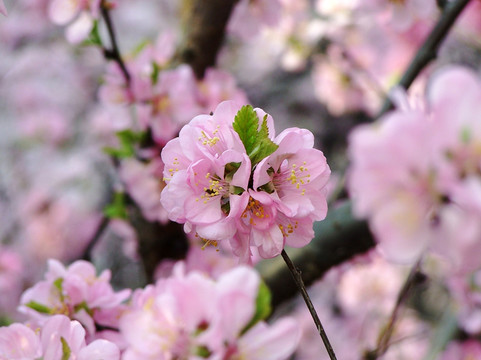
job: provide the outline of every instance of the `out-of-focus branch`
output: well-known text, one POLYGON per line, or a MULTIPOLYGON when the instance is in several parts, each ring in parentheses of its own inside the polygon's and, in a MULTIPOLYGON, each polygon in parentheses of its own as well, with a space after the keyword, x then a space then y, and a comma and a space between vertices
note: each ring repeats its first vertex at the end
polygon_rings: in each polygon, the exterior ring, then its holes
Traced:
POLYGON ((92 253, 93 249, 99 241, 107 227, 111 219, 104 215, 101 220, 94 235, 93 236, 84 252, 83 256, 80 258, 87 261, 91 261, 92 259, 92 253))
POLYGON ((110 40, 111 46, 110 50, 104 47, 104 56, 108 59, 115 61, 119 66, 121 70, 125 80, 127 88, 131 86, 130 85, 131 77, 123 60, 121 56, 116 38, 115 32, 112 20, 111 20, 109 11, 109 7, 106 1, 103 1, 101 5, 101 13, 106 25, 110 40))
POLYGON ((218 52, 223 41, 227 22, 234 7, 238 0, 183 0, 183 20, 185 32, 185 37, 184 42, 177 54, 180 61, 189 64, 192 68, 195 74, 199 79, 203 78, 206 68, 215 65, 218 52))
POLYGON ((422 280, 419 279, 424 279, 423 275, 420 271, 420 267, 422 259, 419 259, 413 266, 399 293, 393 310, 387 324, 377 342, 377 348, 365 354, 364 359, 369 360, 375 360, 383 356, 389 348, 392 336, 394 332, 396 323, 399 318, 401 309, 408 299, 414 286, 422 280))
MULTIPOLYGON (((356 219, 352 216, 350 203, 347 202, 337 208, 330 210, 325 220, 314 224, 315 237, 308 246, 298 249, 288 249, 289 256, 301 272, 304 283, 308 286, 321 277, 331 268, 358 255, 366 252, 376 246, 366 222, 356 219)), ((281 257, 263 261, 257 265, 258 270, 272 293, 272 303, 274 307, 297 294, 297 288, 295 283, 291 278, 290 272, 281 257)))
MULTIPOLYGON (((463 9, 466 7, 470 0, 458 0, 447 3, 444 7, 444 10, 439 20, 428 36, 424 43, 421 46, 397 85, 403 87, 404 89, 408 89, 412 83, 427 64, 436 58, 439 47, 463 9)), ((381 116, 391 109, 393 105, 390 99, 387 97, 380 112, 377 117, 381 116)))
POLYGON ((162 260, 168 259, 179 260, 185 258, 189 246, 187 238, 182 225, 172 222, 164 224, 148 221, 142 214, 140 209, 135 204, 130 204, 128 212, 128 221, 135 228, 138 239, 138 252, 142 260, 147 280, 149 283, 153 283, 155 269, 162 260))

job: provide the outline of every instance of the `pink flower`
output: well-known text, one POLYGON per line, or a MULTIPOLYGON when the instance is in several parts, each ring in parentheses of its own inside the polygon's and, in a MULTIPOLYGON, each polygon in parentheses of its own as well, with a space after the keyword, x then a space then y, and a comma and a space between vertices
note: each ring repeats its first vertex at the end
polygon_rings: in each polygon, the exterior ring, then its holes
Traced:
POLYGON ((434 74, 428 87, 426 111, 407 109, 397 110, 383 117, 377 124, 360 126, 351 133, 349 150, 352 163, 350 171, 349 188, 353 199, 355 212, 360 216, 367 217, 381 249, 392 259, 400 261, 415 261, 427 248, 449 259, 455 271, 468 272, 479 267, 479 259, 471 255, 481 251, 479 219, 481 215, 481 191, 479 146, 481 137, 481 128, 476 120, 481 105, 481 84, 476 75, 465 69, 457 67, 449 67, 434 74), (454 91, 462 87, 464 92, 454 91))
POLYGON ((41 358, 45 360, 55 360, 63 358, 82 360, 116 360, 120 359, 120 353, 118 347, 114 344, 105 340, 95 340, 87 346, 85 340, 85 331, 80 323, 76 321, 72 321, 67 317, 63 315, 55 315, 48 320, 38 332, 34 332, 28 327, 24 325, 16 323, 9 326, 0 328, 0 357, 13 360, 34 359, 41 358))
POLYGON ((156 285, 135 292, 130 310, 123 315, 120 321, 120 328, 129 345, 124 354, 124 358, 129 360, 140 359, 206 358, 220 360, 235 359, 242 357, 253 359, 286 359, 292 354, 299 340, 300 334, 298 327, 292 319, 283 319, 270 326, 261 321, 246 331, 246 327, 251 321, 256 311, 256 302, 260 289, 260 278, 253 269, 243 266, 232 269, 223 274, 215 281, 199 272, 184 273, 180 263, 174 267, 174 276, 158 281, 156 285))
POLYGON ((239 106, 234 102, 222 102, 212 115, 199 115, 182 129, 178 138, 172 140, 163 148, 162 157, 165 164, 164 175, 167 184, 161 195, 161 203, 167 210, 171 220, 186 224, 185 229, 214 244, 220 240, 229 240, 235 254, 244 262, 251 262, 251 246, 258 248, 261 257, 268 258, 279 255, 285 244, 298 247, 306 245, 313 238, 312 223, 325 217, 327 212, 326 185, 331 172, 321 151, 312 148, 314 140, 311 132, 295 128, 286 130, 276 137, 272 117, 260 109, 239 106))
POLYGON ((87 38, 94 25, 94 20, 98 18, 101 4, 101 0, 74 0, 70 1, 54 0, 50 3, 49 10, 49 17, 55 24, 62 25, 72 22, 67 29, 66 36, 69 41, 73 43, 79 43, 87 38))
POLYGON ((162 205, 168 210, 170 220, 187 223, 186 228, 197 233, 200 237, 215 241, 227 239, 233 236, 235 232, 235 220, 245 208, 247 197, 246 191, 250 175, 251 165, 248 157, 244 154, 245 150, 236 133, 227 126, 229 119, 233 119, 238 108, 230 103, 222 103, 216 109, 213 116, 201 115, 195 118, 181 130, 179 137, 169 142, 162 151, 162 158, 165 164, 164 173, 164 178, 167 184, 161 195, 162 205), (241 190, 243 195, 237 195, 241 190))
POLYGON ((117 326, 117 318, 122 308, 121 303, 129 297, 130 290, 125 290, 115 293, 110 284, 110 271, 106 270, 97 278, 93 264, 80 260, 73 263, 67 268, 55 260, 49 260, 48 264, 49 268, 45 276, 45 280, 38 283, 33 287, 25 291, 21 299, 20 311, 42 324, 52 315, 59 313, 66 314, 72 318, 80 321, 86 328, 91 336, 95 331, 95 324, 113 327, 117 326))

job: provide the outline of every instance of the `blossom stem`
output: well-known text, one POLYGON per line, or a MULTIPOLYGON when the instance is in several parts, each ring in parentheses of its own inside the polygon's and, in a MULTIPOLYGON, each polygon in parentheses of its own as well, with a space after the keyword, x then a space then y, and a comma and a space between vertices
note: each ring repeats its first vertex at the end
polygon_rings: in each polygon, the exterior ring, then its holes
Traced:
POLYGON ((393 334, 396 322, 397 322, 401 308, 405 304, 414 285, 419 282, 420 274, 420 266, 422 261, 421 257, 412 267, 399 293, 394 307, 388 322, 378 340, 376 349, 367 353, 365 359, 374 360, 384 355, 387 351, 391 342, 390 340, 393 334))
POLYGON ((106 25, 110 40, 111 45, 111 49, 104 48, 104 56, 108 59, 115 61, 119 66, 121 70, 125 80, 127 87, 131 87, 130 86, 131 77, 123 60, 120 53, 114 29, 113 23, 111 19, 108 7, 103 3, 101 5, 101 13, 106 25))
POLYGON ((331 360, 337 360, 336 356, 321 322, 314 307, 305 287, 301 274, 295 266, 284 249, 281 254, 295 281, 311 315, 326 349, 331 360))
MULTIPOLYGON (((440 18, 424 42, 419 49, 401 78, 397 85, 405 89, 408 89, 412 83, 423 69, 430 62, 436 58, 439 47, 460 14, 470 1, 471 0, 456 0, 445 5, 444 10, 440 18)), ((382 108, 377 117, 378 119, 380 117, 388 111, 391 110, 393 105, 389 97, 385 101, 382 108)))

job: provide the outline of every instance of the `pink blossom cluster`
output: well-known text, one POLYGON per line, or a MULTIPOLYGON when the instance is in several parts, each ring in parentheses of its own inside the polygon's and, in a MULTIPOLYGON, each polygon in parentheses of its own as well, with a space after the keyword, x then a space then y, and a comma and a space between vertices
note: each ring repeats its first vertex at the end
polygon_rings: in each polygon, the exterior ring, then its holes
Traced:
POLYGON ((314 148, 314 135, 306 129, 290 128, 275 136, 272 117, 261 109, 244 106, 232 101, 220 103, 212 115, 198 115, 180 130, 179 137, 170 141, 161 153, 164 164, 164 178, 167 183, 161 195, 161 203, 168 212, 170 220, 185 224, 186 232, 195 234, 209 244, 217 245, 217 241, 228 240, 235 254, 244 262, 250 261, 252 247, 257 249, 261 257, 268 258, 279 255, 285 245, 303 247, 313 239, 312 223, 325 217, 327 212, 326 191, 325 187, 330 175, 330 169, 322 152, 314 148))
POLYGON ((172 69, 169 64, 174 51, 175 39, 171 33, 163 33, 154 44, 147 44, 134 56, 126 62, 130 77, 128 86, 119 66, 113 63, 108 68, 104 84, 100 87, 99 95, 102 102, 108 106, 109 111, 124 109, 128 105, 132 105, 131 109, 135 114, 135 120, 126 126, 145 132, 153 141, 143 147, 137 154, 137 159, 132 158, 124 159, 120 162, 120 176, 126 190, 149 221, 167 222, 166 212, 157 200, 165 184, 162 180, 164 165, 159 156, 161 150, 166 143, 178 134, 180 128, 198 114, 211 112, 220 101, 234 99, 240 102, 246 102, 246 96, 237 86, 233 77, 224 71, 212 68, 206 70, 203 80, 197 80, 190 66, 184 64, 172 69))
POLYGON ((63 314, 81 323, 85 328, 89 336, 94 336, 98 329, 106 328, 111 329, 118 329, 118 321, 121 313, 126 306, 122 304, 130 295, 130 290, 126 289, 115 293, 110 283, 110 271, 106 270, 97 277, 95 268, 91 263, 81 260, 76 261, 66 268, 59 261, 52 259, 48 263, 48 269, 45 275, 45 280, 39 282, 25 291, 21 298, 19 310, 27 315, 33 323, 43 325, 55 314, 63 314))
POLYGON ((79 360, 120 360, 120 352, 117 345, 109 341, 101 339, 96 340, 87 345, 85 338, 85 330, 79 322, 70 320, 66 315, 55 315, 50 318, 40 327, 32 327, 18 323, 14 323, 7 327, 0 327, 0 359, 17 360, 31 360, 35 359, 54 360, 64 359, 79 360))
POLYGON ((354 130, 350 137, 349 154, 352 163, 349 176, 349 187, 356 215, 367 218, 381 248, 389 258, 401 261, 413 261, 428 249, 450 260, 456 272, 468 272, 477 269, 481 264, 477 255, 481 249, 479 239, 481 235, 480 217, 481 201, 481 161, 479 146, 481 140, 478 119, 481 109, 481 83, 477 74, 464 68, 452 66, 441 70, 433 76, 427 90, 425 110, 411 108, 406 105, 388 114, 374 124, 361 126, 354 130))
POLYGON ((82 360, 147 359, 196 359, 231 360, 243 358, 255 360, 282 360, 290 357, 299 343, 301 332, 295 321, 289 318, 283 318, 270 325, 264 321, 271 312, 269 291, 253 268, 241 266, 225 271, 215 280, 198 271, 186 273, 183 263, 175 264, 172 275, 142 289, 137 289, 130 298, 130 290, 113 291, 109 282, 110 274, 107 270, 97 277, 93 265, 85 261, 76 261, 66 268, 56 260, 50 260, 45 279, 23 293, 19 310, 29 316, 26 324, 16 323, 0 328, 0 359, 20 360, 41 358, 45 360, 74 359, 82 360))
POLYGON ((184 274, 181 267, 175 266, 173 277, 157 281, 156 285, 150 285, 143 289, 135 291, 128 311, 124 313, 120 321, 120 330, 128 344, 123 356, 124 360, 145 359, 215 359, 232 360, 236 359, 269 360, 279 360, 286 359, 294 352, 300 337, 299 328, 292 319, 283 318, 271 326, 257 318, 256 300, 263 292, 258 274, 252 269, 247 267, 238 267, 224 273, 215 281, 198 272, 184 274))
POLYGON ((152 137, 158 146, 162 147, 168 141, 176 136, 181 127, 187 123, 193 117, 198 114, 212 111, 219 102, 230 99, 246 103, 246 97, 243 91, 237 88, 235 81, 227 72, 217 69, 211 68, 207 70, 202 80, 197 80, 190 66, 183 65, 173 68, 169 67, 175 44, 173 35, 166 33, 159 37, 155 44, 147 44, 136 54, 131 59, 127 59, 127 68, 131 77, 128 86, 120 68, 116 63, 110 64, 105 77, 105 82, 100 89, 99 97, 106 104, 134 104, 137 117, 137 125, 142 130, 150 129, 152 137))

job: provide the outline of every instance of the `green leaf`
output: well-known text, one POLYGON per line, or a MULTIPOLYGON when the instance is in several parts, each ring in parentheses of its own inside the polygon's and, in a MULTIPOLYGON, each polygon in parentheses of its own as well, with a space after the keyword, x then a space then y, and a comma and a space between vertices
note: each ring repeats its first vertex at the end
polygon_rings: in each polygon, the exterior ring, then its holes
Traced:
POLYGON ((62 345, 62 356, 61 360, 70 360, 71 350, 67 342, 63 337, 60 338, 62 345))
POLYGON ((234 130, 238 133, 241 140, 245 147, 247 153, 249 154, 255 146, 257 141, 258 130, 259 124, 259 120, 257 115, 252 106, 248 105, 244 105, 236 114, 233 124, 234 130))
POLYGON ((42 304, 32 300, 24 305, 40 313, 49 314, 53 313, 52 312, 52 309, 42 304))
POLYGON ((83 45, 91 45, 98 46, 102 47, 102 41, 99 34, 98 24, 98 20, 94 20, 94 24, 90 33, 88 37, 85 41, 82 42, 83 45))
POLYGON ((202 358, 207 358, 212 355, 211 351, 205 346, 198 346, 196 349, 196 355, 202 358))
POLYGON ((119 140, 120 145, 119 148, 106 147, 103 149, 105 153, 120 159, 132 157, 136 154, 136 145, 143 141, 145 137, 145 132, 135 132, 131 130, 126 129, 118 132, 116 134, 119 140))
POLYGON ((112 203, 106 206, 103 211, 104 215, 111 219, 116 218, 123 219, 127 219, 127 211, 126 207, 125 194, 121 192, 116 192, 113 199, 112 203))
POLYGON ((260 321, 264 320, 270 315, 272 310, 271 305, 271 293, 269 289, 265 283, 261 281, 259 288, 258 294, 256 300, 256 311, 253 317, 246 327, 243 329, 242 334, 246 332, 256 324, 260 321))
POLYGON ((278 147, 278 145, 272 142, 269 137, 269 133, 267 123, 267 115, 265 115, 259 129, 259 118, 251 105, 244 105, 238 112, 233 123, 234 130, 238 133, 241 140, 251 161, 253 167, 264 158, 272 154, 278 147))

